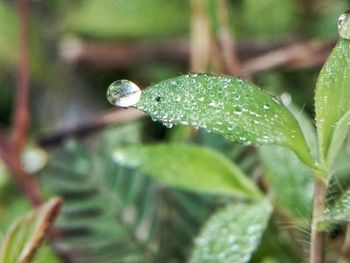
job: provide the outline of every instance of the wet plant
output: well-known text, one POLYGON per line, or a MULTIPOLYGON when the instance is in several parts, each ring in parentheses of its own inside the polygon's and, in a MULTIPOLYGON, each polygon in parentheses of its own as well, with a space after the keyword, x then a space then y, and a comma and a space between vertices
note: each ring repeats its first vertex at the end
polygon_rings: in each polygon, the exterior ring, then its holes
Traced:
POLYGON ((113 83, 108 89, 107 96, 111 103, 120 107, 134 107, 143 111, 154 120, 163 123, 168 129, 176 125, 184 125, 218 134, 229 140, 246 144, 261 145, 260 154, 268 179, 268 186, 261 190, 238 166, 231 162, 222 154, 196 146, 186 144, 170 143, 151 145, 140 145, 119 149, 113 153, 113 160, 120 165, 137 169, 167 184, 190 191, 228 196, 227 205, 214 214, 207 222, 196 240, 190 258, 191 263, 212 262, 248 262, 258 245, 271 217, 276 214, 287 214, 294 224, 298 214, 305 218, 311 217, 309 257, 309 263, 321 263, 326 261, 325 247, 326 234, 335 225, 349 223, 348 191, 334 205, 326 203, 327 190, 333 178, 336 160, 347 136, 350 119, 350 25, 349 12, 339 17, 338 26, 340 38, 332 53, 320 72, 315 92, 315 116, 316 130, 300 113, 296 114, 294 106, 267 94, 258 87, 246 81, 233 77, 204 74, 189 74, 166 80, 151 86, 141 92, 134 84, 125 80, 113 83), (314 188, 310 183, 313 174, 314 188), (311 209, 311 195, 313 191, 313 200, 311 209))

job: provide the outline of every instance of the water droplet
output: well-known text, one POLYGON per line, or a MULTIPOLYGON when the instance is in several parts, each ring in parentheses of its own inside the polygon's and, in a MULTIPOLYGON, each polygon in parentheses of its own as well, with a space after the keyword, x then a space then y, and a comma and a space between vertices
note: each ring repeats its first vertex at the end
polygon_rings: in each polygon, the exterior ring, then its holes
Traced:
POLYGON ((217 104, 213 101, 212 100, 209 104, 210 107, 215 107, 216 105, 217 104))
POLYGON ((139 87, 135 84, 132 82, 128 80, 118 80, 114 82, 108 87, 107 94, 107 98, 110 103, 115 106, 120 107, 128 107, 136 105, 139 101, 141 97, 141 91, 139 87))
POLYGON ((338 28, 339 34, 341 38, 350 39, 350 11, 348 10, 339 17, 338 22, 338 28))
POLYGON ((263 109, 265 109, 266 110, 270 108, 270 105, 266 103, 266 104, 263 105, 263 109))
POLYGON ((350 39, 350 11, 348 10, 341 15, 338 20, 338 29, 340 37, 346 39, 350 39))
POLYGON ((242 115, 242 109, 238 106, 234 108, 234 114, 239 116, 242 115))
POLYGON ((163 125, 168 128, 172 128, 173 126, 174 125, 170 122, 163 122, 163 125))
POLYGON ((283 105, 287 106, 291 104, 290 103, 292 102, 292 97, 290 93, 284 92, 280 97, 283 104, 283 105))

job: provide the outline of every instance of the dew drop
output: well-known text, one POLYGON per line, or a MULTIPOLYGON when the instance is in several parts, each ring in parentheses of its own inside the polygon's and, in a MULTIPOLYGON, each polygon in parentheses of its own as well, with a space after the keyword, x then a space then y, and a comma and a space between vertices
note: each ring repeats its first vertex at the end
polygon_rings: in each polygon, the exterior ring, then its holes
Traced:
POLYGON ((120 107, 128 107, 136 105, 139 101, 141 97, 141 91, 139 87, 135 84, 132 82, 128 80, 117 80, 110 85, 107 90, 107 98, 110 103, 115 106, 120 107))
POLYGON ((216 105, 217 104, 213 101, 212 100, 209 104, 210 107, 215 107, 216 105))
POLYGON ((338 31, 341 38, 348 39, 350 40, 350 11, 348 10, 341 15, 338 20, 338 31))
POLYGON ((173 126, 174 125, 170 122, 163 122, 163 125, 168 128, 172 128, 173 126))
POLYGON ((266 110, 270 108, 270 105, 268 104, 264 104, 263 106, 263 110, 264 109, 266 110))
POLYGON ((238 106, 237 105, 234 109, 234 114, 239 116, 242 115, 242 109, 238 106))

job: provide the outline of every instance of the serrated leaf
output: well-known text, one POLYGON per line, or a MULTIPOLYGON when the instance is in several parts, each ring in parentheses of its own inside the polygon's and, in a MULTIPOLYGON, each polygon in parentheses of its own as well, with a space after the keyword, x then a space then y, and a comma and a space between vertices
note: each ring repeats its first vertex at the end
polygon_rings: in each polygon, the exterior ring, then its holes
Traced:
POLYGON ((347 190, 334 205, 325 209, 324 216, 323 220, 319 223, 320 228, 325 229, 326 229, 333 224, 344 223, 349 223, 350 221, 350 190, 347 190))
POLYGON ((256 144, 278 144, 292 149, 303 162, 312 167, 313 163, 306 142, 298 124, 290 112, 274 98, 261 91, 257 86, 236 78, 203 74, 192 74, 169 79, 151 86, 144 91, 139 102, 136 107, 144 111, 154 119, 162 122, 168 126, 175 124, 189 125, 202 128, 221 135, 230 140, 256 144))
POLYGON ((212 193, 238 194, 247 198, 260 198, 261 194, 257 187, 247 178, 239 168, 232 163, 223 155, 208 149, 200 147, 181 144, 160 144, 119 149, 113 153, 113 158, 118 164, 138 167, 143 171, 161 181, 173 186, 193 191, 212 193))
POLYGON ((13 263, 28 263, 33 257, 36 251, 41 244, 49 229, 53 221, 54 220, 62 202, 60 198, 53 198, 45 203, 39 208, 29 213, 12 224, 7 234, 1 247, 0 256, 0 262, 13 263))
POLYGON ((348 129, 347 125, 339 123, 346 113, 350 111, 350 94, 349 90, 350 76, 350 40, 340 39, 321 71, 319 77, 317 84, 315 101, 317 129, 320 148, 323 160, 329 165, 331 165, 339 148, 340 139, 345 139, 343 138, 334 138, 335 133, 344 134, 344 129, 348 129))
POLYGON ((214 263, 218 262, 223 263, 243 263, 248 262, 252 254, 258 245, 265 229, 271 213, 271 206, 265 199, 263 202, 252 204, 240 204, 230 205, 213 215, 207 222, 196 240, 190 263, 214 263))

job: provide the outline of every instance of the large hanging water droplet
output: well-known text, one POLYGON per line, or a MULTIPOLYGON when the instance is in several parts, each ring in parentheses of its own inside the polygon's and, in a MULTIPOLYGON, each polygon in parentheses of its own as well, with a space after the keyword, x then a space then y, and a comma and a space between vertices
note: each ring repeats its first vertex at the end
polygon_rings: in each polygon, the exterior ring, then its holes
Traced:
POLYGON ((128 80, 117 80, 110 85, 107 90, 107 98, 109 102, 115 106, 120 107, 130 107, 136 105, 139 101, 141 97, 141 91, 139 87, 135 84, 132 82, 128 80))
POLYGON ((341 15, 338 20, 338 28, 339 34, 341 38, 348 39, 350 40, 350 11, 348 10, 341 15))

